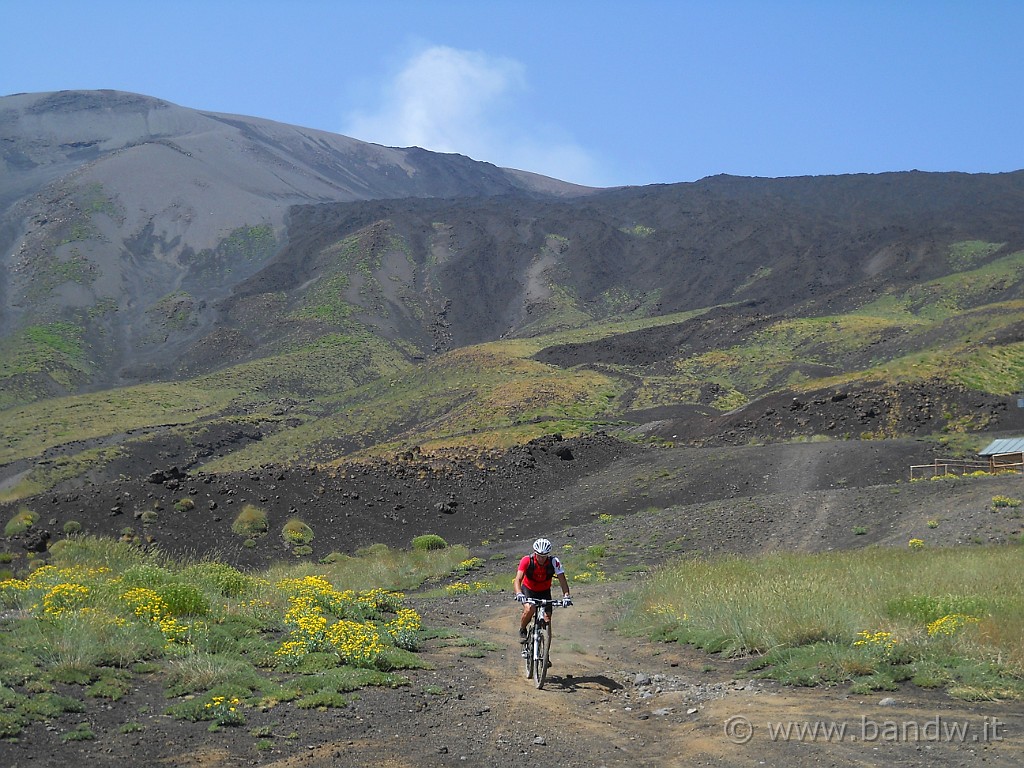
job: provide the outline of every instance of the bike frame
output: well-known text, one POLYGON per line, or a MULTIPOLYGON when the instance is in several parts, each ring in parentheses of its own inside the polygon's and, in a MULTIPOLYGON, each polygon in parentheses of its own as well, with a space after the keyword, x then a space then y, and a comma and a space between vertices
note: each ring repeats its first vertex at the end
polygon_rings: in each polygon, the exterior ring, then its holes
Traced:
POLYGON ((528 679, 532 677, 538 689, 542 688, 546 679, 551 642, 551 626, 549 611, 555 607, 565 607, 566 600, 548 600, 533 598, 525 598, 521 602, 535 607, 534 615, 527 629, 527 641, 523 653, 526 663, 526 675, 528 679))

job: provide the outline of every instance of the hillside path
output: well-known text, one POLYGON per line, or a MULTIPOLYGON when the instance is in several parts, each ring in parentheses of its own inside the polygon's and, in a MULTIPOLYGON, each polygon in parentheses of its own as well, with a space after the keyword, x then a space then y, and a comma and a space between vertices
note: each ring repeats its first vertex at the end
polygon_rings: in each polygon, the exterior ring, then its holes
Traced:
POLYGON ((541 692, 525 677, 515 632, 518 609, 508 592, 435 601, 423 609, 429 625, 456 627, 464 640, 424 651, 437 669, 415 672, 408 696, 418 703, 393 707, 395 692, 368 693, 345 717, 374 715, 373 737, 355 741, 328 741, 304 756, 266 764, 277 766, 343 765, 420 767, 462 765, 519 766, 541 762, 567 767, 786 766, 974 766, 1018 766, 1024 763, 1024 717, 1014 703, 965 703, 935 692, 912 689, 862 696, 850 695, 845 687, 818 689, 790 688, 744 675, 741 661, 720 659, 684 646, 648 642, 611 631, 620 585, 578 587, 574 607, 556 612, 551 671, 541 692), (886 698, 895 699, 891 706, 879 705, 886 698), (319 763, 316 754, 333 756, 319 763))
POLYGON ((679 768, 683 766, 816 768, 824 766, 990 766, 1009 768, 1024 765, 1024 717, 1018 702, 961 702, 942 693, 905 686, 892 694, 850 695, 846 687, 808 689, 751 679, 740 660, 724 659, 675 644, 654 643, 613 631, 619 596, 629 584, 615 582, 574 588, 575 606, 556 611, 551 671, 543 691, 525 678, 516 632, 519 607, 507 592, 415 601, 428 626, 443 629, 446 636, 428 641, 418 657, 431 668, 405 671, 409 684, 393 689, 368 688, 349 694, 350 705, 339 709, 300 709, 288 703, 248 710, 245 726, 209 731, 206 723, 182 723, 163 714, 169 702, 161 685, 144 686, 111 709, 111 725, 90 717, 100 735, 96 742, 61 742, 41 725, 16 743, 0 743, 0 765, 61 767, 77 762, 95 768, 135 765, 216 768, 251 765, 279 768, 431 768, 449 766, 500 768, 539 764, 571 768, 679 768), (119 732, 115 724, 137 717, 145 725, 143 732, 119 732), (257 747, 267 733, 269 747, 257 747))

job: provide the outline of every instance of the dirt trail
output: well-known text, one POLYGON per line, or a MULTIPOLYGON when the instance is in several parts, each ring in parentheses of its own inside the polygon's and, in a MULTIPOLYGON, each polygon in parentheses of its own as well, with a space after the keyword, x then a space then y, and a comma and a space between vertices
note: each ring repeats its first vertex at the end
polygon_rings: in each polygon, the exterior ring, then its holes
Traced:
POLYGON ((39 724, 24 741, 0 745, 0 766, 120 766, 131 764, 220 768, 249 765, 289 768, 482 766, 508 768, 538 763, 576 768, 716 766, 720 768, 850 766, 1024 766, 1024 717, 1018 703, 968 703, 908 686, 892 694, 849 695, 845 686, 828 689, 798 689, 748 678, 741 661, 723 659, 675 644, 653 643, 614 632, 615 595, 628 585, 618 582, 575 588, 576 605, 556 612, 551 672, 541 692, 525 676, 515 631, 519 608, 506 592, 417 602, 428 626, 453 629, 457 638, 430 640, 419 656, 433 668, 404 672, 411 684, 395 689, 362 689, 345 709, 301 710, 289 704, 247 711, 247 725, 209 733, 205 723, 179 723, 162 714, 168 703, 160 686, 138 691, 117 704, 116 722, 139 717, 143 702, 149 712, 143 733, 120 734, 112 727, 96 741, 62 744, 39 724), (255 746, 260 730, 274 734, 271 748, 260 752, 255 746))
MULTIPOLYGON (((575 606, 556 612, 551 671, 541 692, 525 677, 514 630, 518 607, 505 595, 462 599, 472 635, 504 649, 468 662, 468 678, 476 681, 470 710, 480 713, 466 727, 472 750, 460 756, 480 765, 515 766, 540 759, 562 766, 786 766, 965 765, 1019 766, 1024 763, 1024 717, 1015 704, 959 702, 941 693, 912 689, 861 696, 849 695, 845 686, 831 689, 793 689, 768 681, 751 680, 738 661, 725 660, 672 644, 656 644, 612 632, 615 589, 591 587, 579 590, 575 606)), ((409 765, 454 764, 417 750, 410 741, 409 765)))

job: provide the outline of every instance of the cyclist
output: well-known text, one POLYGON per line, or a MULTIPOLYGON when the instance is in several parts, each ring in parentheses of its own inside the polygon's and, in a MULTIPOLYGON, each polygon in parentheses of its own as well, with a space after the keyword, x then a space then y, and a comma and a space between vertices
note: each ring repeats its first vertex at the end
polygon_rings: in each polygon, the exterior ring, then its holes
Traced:
MULTIPOLYGON (((569 586, 562 565, 557 557, 551 556, 552 544, 548 539, 538 538, 533 544, 533 554, 523 557, 520 562, 513 584, 514 595, 517 600, 528 598, 551 600, 551 584, 554 577, 558 578, 564 598, 571 599, 569 586)), ((518 641, 522 644, 527 640, 527 627, 535 612, 535 606, 526 603, 522 615, 518 641)))

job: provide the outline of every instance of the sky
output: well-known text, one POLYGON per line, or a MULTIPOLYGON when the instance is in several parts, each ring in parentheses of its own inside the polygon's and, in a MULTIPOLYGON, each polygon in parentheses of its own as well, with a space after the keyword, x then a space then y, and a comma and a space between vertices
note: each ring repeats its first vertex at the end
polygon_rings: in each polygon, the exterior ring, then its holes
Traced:
POLYGON ((440 0, 174 0, 0 0, 0 94, 106 88, 147 94, 185 107, 260 117, 392 146, 418 146, 595 186, 686 182, 717 174, 770 177, 901 171, 1005 172, 1024 168, 1024 0, 803 0, 676 0, 557 0, 504 2, 440 0))

